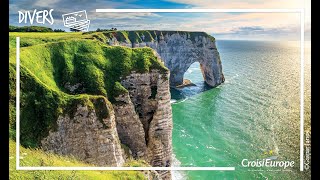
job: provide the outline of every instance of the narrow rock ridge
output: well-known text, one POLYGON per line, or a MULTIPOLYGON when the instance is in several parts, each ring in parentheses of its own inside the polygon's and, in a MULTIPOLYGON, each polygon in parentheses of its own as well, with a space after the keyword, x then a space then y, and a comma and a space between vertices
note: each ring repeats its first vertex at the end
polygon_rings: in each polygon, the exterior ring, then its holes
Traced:
POLYGON ((203 32, 163 31, 146 31, 149 33, 136 31, 128 31, 128 34, 135 34, 136 38, 131 38, 124 40, 118 37, 116 33, 111 33, 107 36, 111 38, 106 42, 110 45, 117 45, 131 47, 149 47, 155 50, 164 62, 166 67, 170 70, 170 86, 175 86, 183 84, 183 75, 194 62, 199 62, 205 82, 210 86, 214 87, 219 85, 224 82, 224 77, 219 53, 215 43, 215 39, 211 36, 203 32))
MULTIPOLYGON (((133 72, 122 80, 121 83, 129 92, 116 98, 117 102, 114 105, 116 116, 117 128, 121 142, 129 147, 134 157, 143 158, 153 166, 163 167, 167 167, 171 166, 172 160, 172 114, 170 102, 169 83, 169 74, 164 74, 160 73, 156 70, 152 70, 151 73, 144 73, 142 74, 133 72)), ((171 179, 171 175, 169 171, 159 171, 160 176, 164 179, 171 179)))
POLYGON ((131 151, 133 157, 136 158, 140 158, 144 156, 147 148, 145 132, 143 128, 143 125, 140 120, 136 112, 135 111, 135 107, 131 101, 128 93, 116 97, 117 102, 113 104, 115 111, 117 125, 117 129, 121 143, 127 145, 131 151))

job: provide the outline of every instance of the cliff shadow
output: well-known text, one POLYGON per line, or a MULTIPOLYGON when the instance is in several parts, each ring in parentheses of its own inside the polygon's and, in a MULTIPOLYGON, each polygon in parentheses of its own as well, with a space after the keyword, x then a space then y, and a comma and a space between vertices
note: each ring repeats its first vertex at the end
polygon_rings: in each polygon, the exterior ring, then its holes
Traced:
POLYGON ((192 96, 196 95, 214 88, 208 85, 203 81, 204 82, 192 83, 194 84, 190 86, 180 87, 181 88, 175 87, 170 87, 171 100, 180 100, 185 99, 192 96))

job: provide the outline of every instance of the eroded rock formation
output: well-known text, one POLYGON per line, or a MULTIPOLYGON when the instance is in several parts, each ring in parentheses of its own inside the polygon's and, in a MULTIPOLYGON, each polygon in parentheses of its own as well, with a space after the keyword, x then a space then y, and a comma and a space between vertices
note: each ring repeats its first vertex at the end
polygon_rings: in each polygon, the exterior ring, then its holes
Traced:
MULTIPOLYGON (((117 102, 114 105, 116 116, 117 128, 121 142, 127 145, 131 150, 134 157, 143 158, 153 166, 163 167, 167 167, 171 166, 172 160, 172 114, 170 102, 169 83, 169 73, 160 73, 156 70, 152 70, 151 73, 144 73, 142 74, 133 72, 132 74, 124 78, 121 83, 128 91, 128 93, 116 98, 117 102)), ((162 178, 167 179, 171 177, 170 172, 166 171, 161 171, 160 173, 162 178)))
POLYGON ((121 146, 116 128, 115 115, 112 107, 102 98, 95 100, 102 104, 101 109, 106 108, 105 110, 109 112, 107 116, 100 120, 95 109, 86 105, 78 104, 73 114, 67 114, 59 116, 57 122, 57 131, 49 131, 49 136, 43 139, 41 143, 44 150, 63 155, 72 155, 85 162, 101 166, 122 166, 124 162, 121 146))
POLYGON ((153 31, 149 32, 149 38, 146 38, 144 34, 140 37, 138 32, 129 31, 129 33, 135 33, 137 37, 124 41, 119 38, 115 35, 108 41, 108 45, 118 45, 130 47, 150 47, 156 51, 164 62, 166 67, 170 70, 170 85, 173 86, 181 85, 183 82, 183 75, 194 62, 199 62, 204 79, 207 84, 214 87, 224 82, 224 77, 219 53, 216 46, 214 38, 206 33, 198 32, 185 32, 177 31, 179 32, 165 31, 153 31))

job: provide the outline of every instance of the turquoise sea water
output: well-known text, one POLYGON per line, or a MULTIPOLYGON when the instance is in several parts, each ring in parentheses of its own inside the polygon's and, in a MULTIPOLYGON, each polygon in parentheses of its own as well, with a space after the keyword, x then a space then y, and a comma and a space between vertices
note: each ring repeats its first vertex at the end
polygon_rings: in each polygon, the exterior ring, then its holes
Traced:
MULTIPOLYGON (((180 90, 171 90, 172 101, 176 101, 172 105, 174 127, 173 132, 173 150, 179 166, 235 167, 236 171, 186 171, 173 173, 176 179, 310 179, 310 171, 302 173, 299 170, 299 159, 300 91, 300 51, 299 42, 282 43, 276 42, 231 41, 218 41, 217 46, 221 57, 224 75, 226 80, 224 84, 212 89, 205 87, 198 63, 193 63, 185 74, 185 78, 194 82, 197 86, 187 87, 180 90), (296 162, 293 168, 288 168, 284 171, 280 168, 246 168, 241 166, 242 159, 256 160, 271 156, 276 156, 278 160, 287 160, 296 162)), ((305 104, 306 131, 310 129, 310 57, 306 55, 305 64, 305 104)))

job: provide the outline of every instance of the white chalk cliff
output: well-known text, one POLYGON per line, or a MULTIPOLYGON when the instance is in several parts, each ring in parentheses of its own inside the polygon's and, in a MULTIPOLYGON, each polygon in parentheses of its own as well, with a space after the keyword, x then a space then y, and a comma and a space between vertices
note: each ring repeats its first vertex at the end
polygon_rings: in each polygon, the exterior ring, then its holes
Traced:
POLYGON ((106 40, 109 45, 118 45, 130 47, 149 47, 155 50, 164 62, 166 67, 170 70, 170 85, 173 86, 181 85, 183 82, 183 75, 194 62, 199 62, 205 82, 210 86, 214 87, 224 82, 224 78, 220 56, 215 43, 215 39, 211 36, 203 32, 194 32, 172 31, 128 31, 129 37, 125 41, 116 34, 110 34, 110 39, 106 40))

